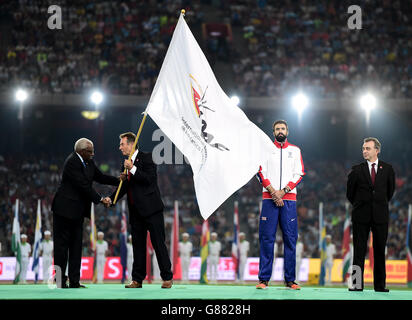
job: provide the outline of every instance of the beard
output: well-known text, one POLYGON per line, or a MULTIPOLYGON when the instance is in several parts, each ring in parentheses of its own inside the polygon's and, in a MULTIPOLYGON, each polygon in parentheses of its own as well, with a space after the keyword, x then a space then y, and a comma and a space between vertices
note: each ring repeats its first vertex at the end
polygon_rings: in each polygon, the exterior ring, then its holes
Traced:
POLYGON ((286 136, 282 134, 279 134, 276 136, 275 137, 277 141, 282 143, 283 142, 286 140, 286 136))

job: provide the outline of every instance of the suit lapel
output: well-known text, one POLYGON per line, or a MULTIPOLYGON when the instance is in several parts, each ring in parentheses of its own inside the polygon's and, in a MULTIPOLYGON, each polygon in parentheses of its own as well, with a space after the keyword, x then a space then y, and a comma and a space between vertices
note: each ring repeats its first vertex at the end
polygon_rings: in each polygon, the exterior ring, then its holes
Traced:
POLYGON ((380 177, 382 174, 383 168, 382 164, 378 159, 377 170, 375 180, 375 185, 376 183, 376 182, 380 177))
POLYGON ((91 171, 91 164, 90 162, 85 166, 81 160, 77 155, 76 153, 75 156, 80 163, 80 164, 85 175, 88 180, 90 180, 92 179, 91 174, 92 176, 91 171))
MULTIPOLYGON (((364 162, 362 166, 362 170, 367 179, 368 183, 371 185, 372 185, 371 174, 370 176, 369 168, 367 162, 364 162)), ((375 179, 375 184, 376 182, 376 181, 375 179)), ((374 178, 376 179, 376 177, 374 178)))

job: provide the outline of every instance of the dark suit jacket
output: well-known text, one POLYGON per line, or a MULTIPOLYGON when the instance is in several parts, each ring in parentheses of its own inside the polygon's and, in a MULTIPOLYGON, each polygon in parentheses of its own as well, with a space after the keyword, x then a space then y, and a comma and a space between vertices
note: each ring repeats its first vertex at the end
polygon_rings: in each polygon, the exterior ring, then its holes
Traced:
MULTIPOLYGON (((139 151, 133 165, 136 166, 136 171, 134 175, 131 175, 130 180, 125 180, 119 193, 118 200, 122 198, 124 194, 128 193, 129 210, 131 214, 136 213, 144 217, 147 217, 162 210, 164 208, 157 182, 157 169, 155 164, 152 159, 152 154, 139 151)), ((113 202, 117 189, 111 196, 113 202)))
POLYGON ((388 203, 391 199, 394 193, 395 187, 395 174, 391 165, 379 160, 374 185, 372 183, 367 162, 364 162, 358 165, 353 166, 348 178, 347 185, 347 198, 353 206, 352 215, 352 221, 360 223, 369 223, 372 221, 377 224, 388 223, 389 219, 389 212, 388 203))
POLYGON ((88 161, 86 169, 77 154, 74 152, 66 158, 63 169, 62 179, 52 203, 52 210, 55 214, 72 219, 80 219, 84 217, 90 218, 91 201, 97 205, 100 201, 102 196, 95 191, 92 186, 93 181, 103 184, 118 186, 119 182, 119 179, 112 176, 104 175, 95 164, 93 160, 88 161))

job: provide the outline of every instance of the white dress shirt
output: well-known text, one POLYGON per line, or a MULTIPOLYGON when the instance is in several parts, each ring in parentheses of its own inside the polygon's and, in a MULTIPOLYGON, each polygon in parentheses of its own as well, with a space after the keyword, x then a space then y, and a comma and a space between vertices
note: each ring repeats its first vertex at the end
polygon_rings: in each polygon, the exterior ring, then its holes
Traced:
MULTIPOLYGON (((132 163, 134 163, 138 153, 138 149, 137 148, 133 155, 131 159, 132 161, 132 163)), ((136 170, 137 170, 136 166, 133 166, 131 170, 130 168, 130 173, 133 175, 135 175, 136 170)))
POLYGON ((377 173, 378 167, 378 158, 376 161, 372 162, 371 163, 368 159, 367 161, 368 165, 370 175, 372 171, 372 164, 375 163, 375 173, 377 173))
POLYGON ((77 155, 80 159, 84 166, 86 166, 85 162, 81 155, 80 154, 76 152, 77 155))

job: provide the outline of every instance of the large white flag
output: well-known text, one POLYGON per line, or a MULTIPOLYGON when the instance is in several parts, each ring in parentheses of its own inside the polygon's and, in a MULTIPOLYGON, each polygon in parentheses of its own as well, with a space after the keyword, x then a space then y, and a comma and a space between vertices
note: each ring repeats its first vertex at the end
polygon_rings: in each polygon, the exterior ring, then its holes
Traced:
POLYGON ((273 150, 273 144, 267 135, 248 119, 242 110, 232 102, 219 85, 207 60, 185 21, 182 14, 176 27, 158 78, 146 110, 159 127, 187 158, 192 168, 195 190, 201 215, 205 220, 230 196, 249 181, 259 170, 259 166, 263 161, 266 154, 273 150))

